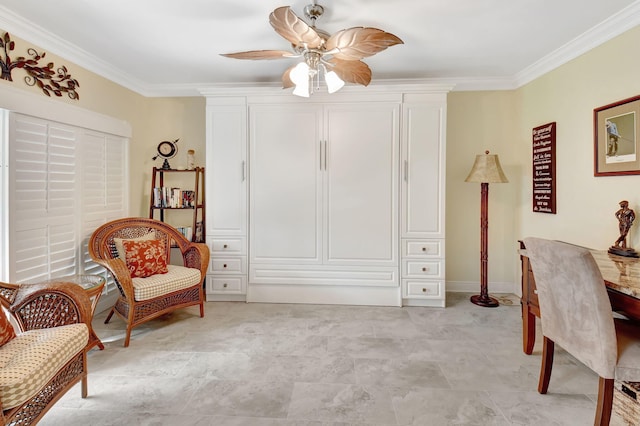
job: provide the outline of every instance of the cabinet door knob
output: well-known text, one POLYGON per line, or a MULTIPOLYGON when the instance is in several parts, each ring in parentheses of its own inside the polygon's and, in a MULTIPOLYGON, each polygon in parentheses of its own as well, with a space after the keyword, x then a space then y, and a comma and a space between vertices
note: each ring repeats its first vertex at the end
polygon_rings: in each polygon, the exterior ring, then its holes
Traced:
POLYGON ((227 268, 227 264, 223 264, 223 268, 227 268))
POLYGON ((423 267, 422 270, 423 272, 427 272, 428 270, 428 268, 427 267, 423 267))
POLYGON ((229 245, 225 244, 223 246, 224 249, 228 248, 228 246, 229 245))
POLYGON ((223 288, 227 288, 228 284, 226 283, 224 283, 223 286, 223 288))

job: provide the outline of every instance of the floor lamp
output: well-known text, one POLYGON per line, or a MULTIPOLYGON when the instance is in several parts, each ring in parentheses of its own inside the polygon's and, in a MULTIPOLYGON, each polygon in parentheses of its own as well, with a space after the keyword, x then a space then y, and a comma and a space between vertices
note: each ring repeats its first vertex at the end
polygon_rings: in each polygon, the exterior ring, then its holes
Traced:
POLYGON ((485 307, 495 307, 499 306, 498 300, 488 295, 488 198, 489 183, 506 183, 508 181, 501 167, 498 156, 494 154, 490 156, 489 151, 485 151, 484 155, 477 155, 471 171, 465 181, 468 182, 481 183, 481 216, 480 220, 481 234, 480 278, 481 284, 481 291, 479 295, 474 295, 470 297, 471 302, 477 305, 485 307))

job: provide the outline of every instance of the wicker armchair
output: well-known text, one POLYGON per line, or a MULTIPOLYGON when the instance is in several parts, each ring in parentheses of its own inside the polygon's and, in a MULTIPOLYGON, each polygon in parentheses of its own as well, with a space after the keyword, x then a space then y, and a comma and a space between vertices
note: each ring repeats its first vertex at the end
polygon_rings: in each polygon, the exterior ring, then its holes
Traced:
MULTIPOLYGON (((195 305, 200 305, 200 316, 204 317, 204 295, 203 284, 209 261, 209 249, 206 244, 190 242, 172 226, 158 220, 142 218, 123 218, 106 223, 95 230, 90 239, 88 248, 91 258, 110 272, 114 278, 120 293, 118 299, 105 320, 108 324, 114 312, 127 323, 127 328, 124 346, 128 347, 132 329, 143 323, 180 308, 195 305), (182 255, 183 269, 188 268, 199 270, 196 284, 150 297, 141 296, 142 289, 149 284, 142 281, 150 278, 132 278, 125 260, 119 257, 115 239, 130 240, 144 238, 148 235, 152 235, 153 239, 163 241, 165 247, 177 247, 182 255)), ((170 263, 171 250, 166 249, 166 263, 170 263)), ((153 279, 162 279, 161 274, 157 274, 153 279)), ((166 282, 159 285, 166 287, 166 282)))
POLYGON ((81 381, 81 397, 87 397, 87 346, 89 339, 91 315, 90 300, 81 288, 71 283, 17 285, 0 282, 0 303, 13 317, 20 329, 16 331, 17 336, 0 348, 0 395, 1 421, 3 425, 35 425, 58 399, 77 383, 81 381))

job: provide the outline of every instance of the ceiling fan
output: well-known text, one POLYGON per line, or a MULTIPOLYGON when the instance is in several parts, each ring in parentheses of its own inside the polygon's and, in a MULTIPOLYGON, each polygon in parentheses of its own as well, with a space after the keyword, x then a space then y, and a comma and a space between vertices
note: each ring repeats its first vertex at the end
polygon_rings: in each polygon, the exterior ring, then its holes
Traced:
POLYGON ((371 69, 361 59, 371 56, 391 46, 404 43, 401 39, 392 34, 376 28, 366 27, 354 27, 341 30, 331 35, 315 26, 316 20, 324 14, 324 8, 314 2, 305 7, 304 12, 310 25, 300 18, 287 6, 277 8, 269 15, 269 21, 275 31, 291 43, 293 50, 257 50, 225 54, 221 56, 238 59, 267 60, 287 58, 303 58, 303 61, 287 69, 282 76, 283 88, 295 87, 293 94, 307 97, 312 93, 314 85, 319 86, 319 74, 323 72, 329 93, 337 91, 347 82, 359 84, 366 86, 371 82, 371 69))

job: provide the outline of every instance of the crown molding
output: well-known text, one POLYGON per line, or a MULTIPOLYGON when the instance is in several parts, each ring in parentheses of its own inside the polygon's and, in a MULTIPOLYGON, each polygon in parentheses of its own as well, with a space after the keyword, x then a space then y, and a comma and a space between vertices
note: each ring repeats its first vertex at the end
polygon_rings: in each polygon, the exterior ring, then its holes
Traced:
MULTIPOLYGON (((392 92, 397 93, 447 93, 454 89, 454 84, 444 80, 418 79, 381 79, 379 80, 374 80, 366 87, 358 85, 345 85, 339 92, 332 95, 327 93, 326 88, 322 87, 311 96, 324 96, 337 98, 339 94, 375 94, 392 92)), ((291 96, 291 89, 283 89, 281 84, 272 83, 268 84, 263 83, 257 84, 249 83, 247 84, 224 84, 208 85, 202 86, 199 90, 199 94, 203 96, 229 96, 276 95, 291 96)))
POLYGON ((1 5, 0 6, 0 28, 12 34, 38 46, 38 48, 56 55, 126 88, 145 96, 149 90, 144 83, 132 77, 113 65, 98 58, 94 55, 45 30, 37 25, 1 5))
POLYGON ((635 2, 569 42, 539 60, 515 75, 514 79, 518 88, 532 81, 587 52, 637 26, 640 24, 640 0, 635 2))
MULTIPOLYGON (((40 48, 59 56, 98 75, 146 97, 184 97, 201 96, 205 93, 237 93, 265 88, 280 87, 275 83, 271 85, 262 83, 228 84, 149 84, 135 78, 109 63, 48 32, 19 15, 0 5, 0 28, 25 40, 35 44, 40 48)), ((416 85, 427 85, 448 87, 453 91, 513 90, 526 84, 615 37, 631 29, 640 24, 640 0, 637 1, 516 74, 512 76, 479 78, 473 77, 438 78, 373 81, 367 90, 383 89, 390 85, 396 90, 403 90, 398 87, 406 84, 410 89, 416 85)), ((353 86, 347 86, 341 90, 359 90, 353 86)))

